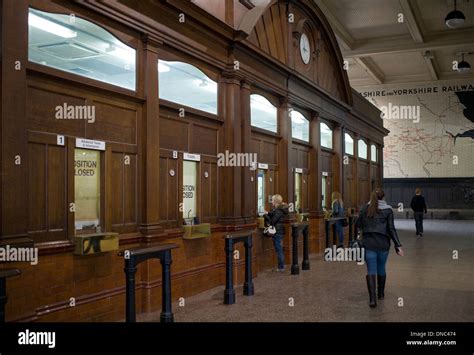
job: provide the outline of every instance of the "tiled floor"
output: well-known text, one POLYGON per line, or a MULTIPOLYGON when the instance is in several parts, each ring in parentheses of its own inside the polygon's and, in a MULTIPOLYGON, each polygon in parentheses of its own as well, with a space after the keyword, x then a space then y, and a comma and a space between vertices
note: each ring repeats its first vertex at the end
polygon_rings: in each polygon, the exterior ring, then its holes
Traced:
MULTIPOLYGON (((400 321, 404 322, 423 321, 474 321, 474 221, 445 221, 431 220, 425 221, 425 235, 418 240, 413 233, 414 221, 398 220, 396 223, 405 253, 404 257, 397 256, 392 248, 387 265, 387 284, 385 300, 379 302, 378 307, 374 309, 368 308, 368 294, 365 281, 366 267, 357 265, 353 262, 324 262, 321 256, 312 255, 311 260, 311 271, 301 271, 299 276, 290 275, 289 266, 284 274, 274 273, 270 271, 262 272, 254 279, 255 295, 251 297, 242 296, 242 284, 236 288, 236 305, 223 305, 224 286, 215 288, 185 300, 185 307, 179 307, 175 301, 173 308, 176 322, 244 322, 261 321, 265 322, 288 321, 294 322, 303 321, 317 322, 340 321, 400 321), (453 250, 458 250, 458 260, 453 259, 453 250), (290 307, 290 298, 294 300, 294 305, 290 307)), ((159 321, 159 312, 139 317, 141 321, 159 321)))

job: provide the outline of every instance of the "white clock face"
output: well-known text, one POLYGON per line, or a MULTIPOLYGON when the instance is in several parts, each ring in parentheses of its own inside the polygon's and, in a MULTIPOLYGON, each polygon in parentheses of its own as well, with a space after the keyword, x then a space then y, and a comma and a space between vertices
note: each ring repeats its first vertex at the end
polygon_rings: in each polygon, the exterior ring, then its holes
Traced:
POLYGON ((308 36, 304 33, 303 33, 300 38, 300 51, 301 57, 304 63, 307 64, 309 63, 311 55, 310 50, 310 44, 308 36))

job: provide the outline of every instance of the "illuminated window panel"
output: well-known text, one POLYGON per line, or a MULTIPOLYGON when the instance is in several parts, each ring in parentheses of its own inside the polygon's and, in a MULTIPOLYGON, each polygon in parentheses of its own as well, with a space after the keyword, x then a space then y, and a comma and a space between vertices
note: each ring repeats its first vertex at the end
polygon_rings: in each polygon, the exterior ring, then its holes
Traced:
POLYGON ((373 162, 377 162, 377 157, 378 153, 377 148, 375 144, 372 144, 371 147, 371 161, 373 162))
POLYGON ((297 111, 292 110, 290 113, 292 125, 292 137, 304 141, 309 142, 309 122, 304 116, 304 115, 297 111))
POLYGON ((320 134, 321 146, 327 148, 332 149, 333 147, 333 132, 329 127, 328 125, 322 122, 320 124, 320 134))
POLYGON ((277 120, 277 107, 273 106, 269 100, 262 96, 257 94, 253 94, 250 96, 251 116, 251 125, 262 129, 277 133, 278 129, 277 120))
POLYGON ((347 133, 344 134, 345 146, 345 153, 350 155, 354 155, 354 141, 352 137, 347 133))
POLYGON ((132 90, 136 90, 136 50, 126 45, 104 29, 88 21, 75 16, 43 12, 30 8, 28 19, 29 36, 28 41, 28 57, 29 61, 78 75, 132 90))
POLYGON ((360 139, 358 142, 358 157, 363 159, 367 159, 367 155, 368 153, 367 149, 367 145, 364 140, 360 139))
POLYGON ((192 224, 191 219, 197 216, 197 181, 198 163, 194 161, 183 161, 183 218, 189 222, 188 224, 192 224))
POLYGON ((213 114, 217 114, 218 106, 218 85, 199 69, 192 65, 183 62, 159 60, 158 66, 159 78, 159 98, 203 111, 213 114))

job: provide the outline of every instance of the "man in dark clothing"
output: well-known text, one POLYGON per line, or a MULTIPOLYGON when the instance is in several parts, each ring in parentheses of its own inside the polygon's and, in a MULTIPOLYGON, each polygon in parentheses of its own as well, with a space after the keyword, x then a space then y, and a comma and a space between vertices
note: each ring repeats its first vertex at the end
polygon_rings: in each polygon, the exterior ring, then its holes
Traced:
POLYGON ((421 190, 422 189, 418 188, 415 191, 415 195, 412 199, 410 206, 414 212, 414 216, 416 228, 416 235, 422 237, 423 233, 423 213, 427 214, 427 209, 424 197, 421 194, 421 190))

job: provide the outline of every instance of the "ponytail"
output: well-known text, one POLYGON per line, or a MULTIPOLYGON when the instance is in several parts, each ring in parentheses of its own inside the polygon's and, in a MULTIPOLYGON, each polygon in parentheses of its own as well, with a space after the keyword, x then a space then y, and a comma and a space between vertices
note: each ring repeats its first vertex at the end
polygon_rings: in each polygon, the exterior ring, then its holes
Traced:
POLYGON ((367 215, 369 218, 373 218, 378 211, 379 213, 378 205, 378 201, 383 199, 384 195, 384 191, 380 188, 376 188, 371 194, 367 215))

